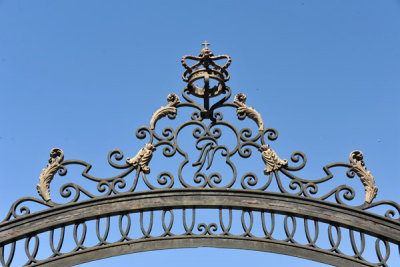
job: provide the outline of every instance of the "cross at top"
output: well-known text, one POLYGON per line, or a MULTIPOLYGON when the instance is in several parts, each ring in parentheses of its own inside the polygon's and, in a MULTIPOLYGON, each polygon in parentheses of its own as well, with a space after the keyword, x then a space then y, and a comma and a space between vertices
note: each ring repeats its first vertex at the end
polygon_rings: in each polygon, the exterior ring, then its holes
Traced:
POLYGON ((207 45, 212 45, 206 41, 203 43, 201 44, 205 46, 205 48, 207 48, 207 45))

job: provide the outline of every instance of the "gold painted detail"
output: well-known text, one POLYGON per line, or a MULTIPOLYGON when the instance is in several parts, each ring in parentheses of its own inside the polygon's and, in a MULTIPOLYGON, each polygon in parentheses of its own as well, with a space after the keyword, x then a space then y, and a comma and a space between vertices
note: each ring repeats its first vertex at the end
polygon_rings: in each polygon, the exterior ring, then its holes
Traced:
POLYGON ((157 150, 156 149, 152 144, 146 144, 145 147, 140 150, 139 151, 133 159, 128 158, 127 157, 126 162, 136 168, 140 167, 142 171, 146 174, 150 173, 150 169, 148 165, 152 157, 153 151, 157 150))
POLYGON ((177 110, 176 106, 180 103, 180 99, 179 98, 176 94, 172 93, 167 96, 167 100, 168 102, 167 106, 161 106, 153 115, 150 122, 150 129, 154 129, 156 124, 158 120, 168 115, 175 115, 177 114, 177 110))
POLYGON ((50 158, 48 161, 49 163, 45 169, 42 169, 42 171, 39 178, 40 182, 37 185, 37 190, 39 194, 46 202, 50 202, 51 201, 50 192, 50 183, 54 177, 54 176, 59 169, 60 168, 60 164, 63 160, 64 158, 64 154, 62 150, 58 148, 53 148, 50 152, 50 158))
POLYGON ((266 165, 266 167, 264 170, 264 175, 268 175, 272 172, 279 169, 284 166, 287 166, 288 162, 287 158, 283 160, 279 158, 275 151, 270 148, 269 149, 269 145, 262 145, 258 150, 263 153, 262 154, 262 159, 266 165))
POLYGON ((361 180, 361 181, 365 187, 365 203, 366 201, 369 205, 370 204, 377 194, 378 188, 379 187, 375 186, 375 181, 373 176, 371 172, 366 170, 365 164, 363 160, 363 153, 360 151, 356 150, 351 152, 349 158, 350 162, 352 165, 354 170, 357 175, 361 180))
POLYGON ((198 56, 188 55, 182 57, 181 63, 185 70, 182 76, 183 80, 188 83, 187 87, 192 95, 203 98, 206 97, 214 97, 224 93, 226 88, 225 83, 230 79, 230 75, 227 69, 231 63, 231 57, 227 55, 222 55, 214 56, 213 52, 209 49, 208 45, 212 45, 206 41, 201 44, 205 46, 198 56), (204 80, 204 87, 195 86, 195 82, 202 79, 204 80), (218 84, 210 88, 209 80, 213 80, 218 83, 218 84), (221 60, 226 62, 223 66, 215 62, 221 62, 221 60), (191 65, 185 60, 189 60, 195 64, 191 65))
POLYGON ((237 106, 237 114, 239 118, 239 119, 245 115, 256 122, 259 128, 259 132, 264 130, 264 125, 263 120, 260 114, 252 107, 248 107, 245 103, 246 99, 246 95, 242 93, 240 93, 235 96, 233 103, 237 106))

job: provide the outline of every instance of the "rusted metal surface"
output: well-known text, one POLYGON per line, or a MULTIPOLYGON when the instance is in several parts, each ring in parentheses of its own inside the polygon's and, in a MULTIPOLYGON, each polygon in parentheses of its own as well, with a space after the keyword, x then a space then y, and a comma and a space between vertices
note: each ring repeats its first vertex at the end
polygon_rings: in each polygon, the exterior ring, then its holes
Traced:
MULTIPOLYGON (((0 244, 11 246, 18 240, 24 240, 27 247, 31 242, 39 247, 39 241, 40 233, 62 231, 69 225, 74 226, 73 237, 76 243, 77 249, 67 252, 60 252, 64 237, 53 242, 61 245, 57 252, 43 260, 33 260, 27 263, 34 265, 53 264, 65 266, 128 253, 172 248, 209 246, 216 247, 250 249, 296 256, 338 266, 370 266, 383 265, 389 257, 390 251, 382 252, 376 251, 377 255, 388 253, 387 256, 376 262, 363 261, 361 249, 354 240, 354 235, 358 235, 374 237, 377 242, 400 244, 400 225, 397 221, 349 207, 343 207, 338 204, 301 197, 265 192, 228 189, 186 189, 180 190, 168 189, 117 195, 93 199, 76 203, 66 204, 39 212, 23 216, 0 225, 0 244), (121 238, 115 242, 105 241, 94 246, 89 246, 84 242, 86 233, 79 236, 76 228, 93 222, 102 220, 107 219, 106 235, 112 231, 121 233, 121 238), (158 211, 164 213, 179 214, 186 210, 192 212, 192 218, 184 213, 182 217, 171 216, 168 222, 163 215, 161 222, 151 220, 146 224, 141 220, 135 224, 140 224, 143 235, 137 238, 129 237, 130 226, 124 228, 121 223, 110 223, 110 217, 121 220, 146 213, 152 214, 158 211), (332 248, 322 248, 315 245, 322 234, 315 233, 322 223, 329 225, 329 236, 334 228, 337 236, 332 238, 332 248), (309 243, 299 243, 294 236, 297 230, 292 224, 301 221, 314 229, 313 235, 305 228, 309 243), (347 255, 338 250, 343 236, 337 233, 348 231, 353 237, 349 239, 354 246, 354 255, 347 255), (203 222, 194 215, 203 208, 220 212, 220 220, 215 222, 203 222), (231 233, 229 227, 233 219, 231 212, 227 217, 222 214, 233 210, 242 213, 242 233, 231 233), (275 238, 273 229, 277 227, 273 218, 279 215, 283 215, 286 238, 280 240, 275 238), (252 227, 262 223, 265 233, 261 235, 252 232, 252 227), (151 228, 164 227, 164 233, 152 235, 151 228), (185 227, 186 232, 175 232, 171 229, 177 224, 185 227), (259 218, 246 223, 244 216, 259 218), (291 229, 288 221, 292 220, 291 229)), ((97 231, 99 237, 105 234, 97 231)), ((366 245, 362 242, 361 247, 366 245)))
POLYGON ((72 224, 80 221, 103 216, 109 216, 126 212, 133 212, 153 210, 165 210, 177 208, 217 208, 259 211, 267 211, 282 214, 292 215, 297 217, 308 218, 332 224, 337 223, 345 227, 364 232, 377 237, 382 237, 397 244, 400 240, 400 224, 392 220, 366 212, 360 212, 356 209, 349 207, 343 207, 334 203, 281 194, 254 191, 210 189, 193 189, 175 190, 171 189, 167 191, 163 190, 116 195, 112 197, 97 198, 75 204, 68 204, 21 217, 0 225, 0 243, 10 240, 16 240, 28 236, 30 232, 40 233, 62 225, 72 224))
POLYGON ((6 217, 0 224, 0 261, 4 267, 12 264, 20 243, 26 260, 25 265, 49 265, 66 266, 112 256, 143 251, 173 248, 206 246, 257 250, 285 254, 339 266, 387 266, 391 253, 390 247, 400 246, 400 205, 393 201, 373 201, 378 190, 371 172, 367 172, 361 151, 353 151, 350 155, 350 162, 336 162, 323 167, 326 176, 313 180, 301 178, 296 174, 305 167, 307 159, 304 153, 296 151, 286 159, 270 144, 279 137, 276 129, 265 126, 265 122, 255 108, 247 106, 245 94, 240 93, 229 103, 232 91, 226 84, 230 77, 227 69, 232 61, 228 55, 215 56, 208 47, 209 43, 205 42, 205 46, 198 56, 184 56, 181 61, 185 69, 183 78, 188 84, 182 91, 183 102, 176 94, 169 94, 167 98, 168 104, 159 108, 152 116, 149 125, 138 128, 136 135, 139 139, 145 139, 145 143, 133 158, 125 158, 121 150, 112 150, 108 156, 109 165, 121 173, 109 178, 94 177, 90 172, 92 165, 82 160, 64 160, 64 152, 60 149, 52 150, 50 164, 43 170, 38 187, 39 194, 42 198, 27 197, 17 200, 11 207, 6 217), (78 183, 67 183, 61 186, 59 196, 50 196, 50 183, 59 176, 65 176, 71 166, 83 167, 82 178, 96 186, 91 191, 78 183), (343 176, 350 178, 357 176, 361 179, 360 186, 364 185, 364 202, 357 202, 356 189, 343 183, 328 189, 323 185, 334 180, 333 169, 343 169, 343 176), (177 169, 174 173, 168 169, 154 174, 153 155, 165 158, 177 157, 177 169), (174 120, 182 108, 193 110, 189 118, 175 128, 167 126, 160 131, 157 127, 161 119, 174 120), (249 128, 237 129, 234 124, 225 120, 221 109, 232 109, 239 120, 250 119, 253 131, 249 128), (181 147, 182 132, 189 127, 193 128, 192 135, 195 141, 194 156, 181 147), (252 158, 260 163, 260 170, 247 169, 241 175, 238 170, 241 164, 238 160, 252 158), (367 237, 375 244, 375 260, 365 259, 365 249, 367 237), (323 226, 330 248, 323 248, 318 244, 323 226), (203 210, 218 213, 217 219, 211 221, 200 216, 203 210), (96 244, 88 244, 86 234, 94 228, 96 244), (229 144, 221 137, 223 130, 234 136, 229 144), (352 248, 351 254, 342 250, 345 237, 352 248), (72 240, 75 248, 66 251, 62 243, 72 240), (42 210, 30 211, 31 204, 42 206, 42 210), (50 249, 40 253, 44 239, 50 249), (305 236, 306 243, 296 239, 299 232, 305 236), (191 97, 199 97, 204 101, 202 106, 191 97), (119 239, 110 241, 109 235, 113 232, 119 239), (222 159, 217 166, 214 160, 217 154, 222 159), (229 171, 220 172, 221 165, 225 165, 229 171), (224 65, 217 64, 216 60, 226 60, 224 65), (198 61, 190 66, 185 60, 198 61), (210 98, 219 98, 212 106, 210 98), (48 258, 37 257, 48 252, 48 258), (139 235, 132 236, 134 227, 139 235), (303 223, 303 229, 297 226, 299 221, 303 223), (105 225, 105 230, 100 231, 100 225, 105 225), (204 86, 199 85, 199 81, 204 81, 204 86), (234 229, 234 223, 240 225, 234 229), (46 233, 50 238, 43 238, 46 233), (281 227, 280 233, 275 229, 281 227))

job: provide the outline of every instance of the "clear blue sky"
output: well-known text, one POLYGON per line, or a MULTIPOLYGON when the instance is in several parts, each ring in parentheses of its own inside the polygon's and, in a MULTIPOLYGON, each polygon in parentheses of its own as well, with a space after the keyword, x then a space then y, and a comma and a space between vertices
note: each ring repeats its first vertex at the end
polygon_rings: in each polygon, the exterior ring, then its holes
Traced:
MULTIPOLYGON (((198 54, 204 39, 212 43, 210 47, 215 54, 229 54, 232 58, 230 86, 234 93, 245 92, 249 106, 254 106, 261 114, 267 127, 275 127, 279 132, 279 139, 274 144, 274 149, 287 159, 294 150, 304 151, 309 158, 308 168, 317 177, 324 176, 320 167, 331 162, 348 160, 348 154, 356 148, 364 152, 367 167, 374 174, 379 190, 377 200, 388 199, 400 202, 399 192, 400 180, 397 168, 400 164, 399 152, 400 120, 400 0, 373 1, 369 0, 218 1, 22 1, 0 0, 0 216, 5 216, 12 201, 24 196, 37 196, 36 187, 41 169, 45 167, 51 147, 61 147, 66 154, 66 159, 82 159, 99 166, 105 166, 105 157, 112 148, 121 148, 127 155, 135 154, 144 142, 135 138, 135 128, 148 124, 151 114, 161 105, 166 105, 165 96, 172 92, 179 94, 184 85, 181 79, 183 69, 180 64, 181 56, 188 54, 198 54)), ((97 262, 90 266, 106 266, 112 262, 127 265, 151 260, 152 266, 167 265, 165 258, 175 259, 184 254, 187 261, 176 262, 171 259, 171 266, 188 266, 191 257, 196 257, 196 262, 190 266, 220 266, 222 259, 232 266, 241 266, 241 260, 254 260, 253 264, 291 265, 294 260, 279 255, 242 251, 220 250, 212 249, 189 249, 144 253, 97 262)), ((300 261, 297 266, 321 266, 307 263, 300 261)))

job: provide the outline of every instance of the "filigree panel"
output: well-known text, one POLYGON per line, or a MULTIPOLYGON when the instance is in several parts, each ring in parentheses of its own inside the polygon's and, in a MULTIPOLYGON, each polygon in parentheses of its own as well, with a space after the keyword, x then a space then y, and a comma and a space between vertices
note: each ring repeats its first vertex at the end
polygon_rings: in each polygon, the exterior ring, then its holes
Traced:
MULTIPOLYGON (((182 92, 183 98, 188 101, 182 103, 176 95, 170 94, 168 98, 173 108, 177 110, 181 108, 190 108, 194 109, 190 119, 180 124, 174 129, 170 127, 163 128, 161 132, 156 128, 144 126, 137 129, 136 136, 147 141, 134 158, 125 158, 121 150, 112 150, 108 156, 108 162, 112 167, 123 171, 119 174, 109 178, 103 178, 92 176, 90 172, 92 165, 86 162, 78 160, 64 160, 62 150, 52 150, 52 157, 48 168, 43 171, 41 176, 40 191, 44 202, 35 198, 27 198, 19 200, 12 206, 6 220, 18 216, 17 207, 21 210, 20 214, 30 214, 30 208, 20 205, 24 202, 34 202, 52 206, 62 204, 51 201, 48 189, 50 183, 57 171, 60 176, 67 175, 69 165, 79 165, 84 167, 82 177, 97 184, 98 192, 92 192, 77 184, 67 183, 60 188, 60 197, 67 199, 68 203, 80 201, 85 198, 93 198, 143 190, 137 187, 141 179, 149 190, 175 188, 240 188, 248 190, 270 191, 273 179, 278 186, 278 192, 322 200, 332 200, 341 205, 348 205, 360 208, 361 210, 372 209, 378 206, 389 206, 385 216, 399 220, 400 205, 392 201, 385 201, 371 202, 377 191, 373 177, 365 168, 361 152, 352 152, 350 156, 350 163, 340 162, 329 164, 323 167, 326 176, 313 180, 301 178, 295 174, 305 167, 307 160, 304 152, 294 151, 290 157, 291 162, 280 158, 275 150, 266 141, 274 141, 278 136, 277 130, 273 128, 266 128, 253 134, 250 128, 237 129, 233 123, 224 120, 223 114, 219 109, 233 108, 237 109, 238 103, 227 101, 231 93, 230 88, 226 89, 226 95, 213 110, 214 120, 207 120, 201 117, 201 108, 189 95, 186 87, 182 92), (352 179, 357 173, 365 187, 365 203, 351 204, 356 195, 356 190, 347 185, 339 185, 327 192, 319 193, 319 185, 335 178, 330 170, 334 168, 344 168, 347 176, 352 179), (237 167, 240 163, 239 158, 248 159, 255 153, 260 155, 251 160, 257 160, 265 166, 263 177, 259 177, 252 171, 238 177, 237 167), (179 167, 177 174, 165 169, 159 173, 150 173, 154 152, 160 157, 173 158, 179 167), (181 138, 188 138, 180 134, 187 128, 193 129, 192 136, 195 141, 194 151, 186 151, 180 146, 181 138), (222 175, 218 170, 222 165, 214 166, 216 156, 232 172, 222 175), (234 137, 226 144, 227 139, 221 140, 222 133, 229 131, 234 137), (190 158, 196 159, 190 163, 190 158)), ((169 113, 161 108, 152 117, 160 120, 170 114, 169 120, 175 120, 177 112, 169 113)), ((255 119, 247 115, 251 120, 255 119)))

